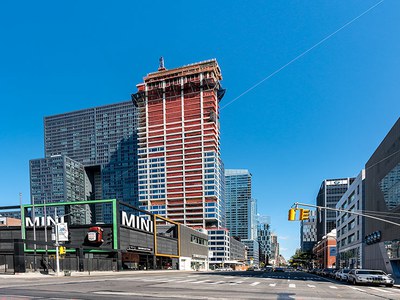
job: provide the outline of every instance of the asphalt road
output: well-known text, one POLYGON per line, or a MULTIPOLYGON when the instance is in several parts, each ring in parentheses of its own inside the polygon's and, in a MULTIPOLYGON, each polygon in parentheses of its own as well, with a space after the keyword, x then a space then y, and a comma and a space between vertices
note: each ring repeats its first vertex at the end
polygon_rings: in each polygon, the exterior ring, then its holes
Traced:
POLYGON ((400 289, 395 288, 348 285, 316 276, 311 274, 300 272, 286 272, 280 273, 262 272, 172 272, 145 273, 116 273, 109 275, 100 275, 63 277, 45 276, 26 278, 19 278, 15 276, 4 277, 0 278, 0 299, 97 299, 194 299, 209 299, 213 300, 222 299, 357 299, 400 299, 400 289))

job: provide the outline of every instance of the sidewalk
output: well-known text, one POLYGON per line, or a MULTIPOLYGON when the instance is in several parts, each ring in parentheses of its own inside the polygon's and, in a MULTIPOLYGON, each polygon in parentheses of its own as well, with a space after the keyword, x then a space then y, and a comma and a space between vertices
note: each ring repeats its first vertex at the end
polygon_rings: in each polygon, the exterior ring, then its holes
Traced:
POLYGON ((87 276, 104 276, 117 275, 121 276, 138 274, 143 273, 149 274, 150 273, 167 273, 188 272, 192 273, 197 271, 181 270, 143 270, 127 271, 122 271, 93 271, 89 272, 87 271, 81 272, 73 271, 66 274, 64 271, 60 271, 58 277, 55 272, 49 272, 49 274, 45 274, 40 272, 31 272, 11 274, 0 274, 0 278, 14 278, 12 277, 19 278, 46 278, 72 276, 72 277, 87 276))

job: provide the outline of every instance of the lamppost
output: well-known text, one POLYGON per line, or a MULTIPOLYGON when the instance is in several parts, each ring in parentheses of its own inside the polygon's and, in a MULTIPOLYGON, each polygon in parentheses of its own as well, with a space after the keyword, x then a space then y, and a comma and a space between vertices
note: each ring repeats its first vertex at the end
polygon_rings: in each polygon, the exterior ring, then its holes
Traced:
POLYGON ((35 207, 35 200, 33 195, 32 198, 32 211, 33 227, 33 231, 34 249, 34 262, 33 260, 34 268, 35 273, 37 269, 36 266, 36 256, 37 252, 36 237, 36 224, 35 207))

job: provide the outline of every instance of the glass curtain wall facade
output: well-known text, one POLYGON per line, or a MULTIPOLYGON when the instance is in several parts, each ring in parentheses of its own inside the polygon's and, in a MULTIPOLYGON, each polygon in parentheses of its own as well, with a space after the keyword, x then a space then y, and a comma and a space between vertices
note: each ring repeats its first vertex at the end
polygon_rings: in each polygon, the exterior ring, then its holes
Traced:
POLYGON ((238 237, 243 240, 256 239, 257 234, 256 219, 256 203, 254 199, 252 199, 252 189, 251 174, 248 170, 232 169, 225 169, 225 179, 226 223, 231 235, 231 236, 238 237))
MULTIPOLYGON (((354 180, 354 178, 341 178, 339 179, 328 179, 323 181, 320 188, 316 201, 318 206, 334 208, 354 180)), ((331 231, 336 228, 336 212, 329 210, 321 210, 321 212, 317 214, 317 241, 321 241, 323 236, 327 235, 331 231)))
POLYGON ((311 252, 317 241, 317 230, 316 215, 316 211, 310 211, 309 220, 305 220, 301 221, 300 226, 300 241, 301 251, 306 252, 311 252))
POLYGON ((261 265, 261 261, 264 265, 268 265, 271 255, 272 252, 271 247, 271 233, 270 224, 266 223, 261 223, 256 227, 258 228, 257 232, 259 247, 260 248, 259 255, 260 263, 261 265))
POLYGON ((222 78, 220 69, 216 60, 210 60, 170 70, 165 69, 162 60, 159 70, 146 76, 143 83, 137 85, 138 92, 132 95, 133 102, 138 108, 139 114, 138 137, 139 200, 141 208, 168 218, 194 228, 225 227, 223 171, 223 166, 220 155, 220 137, 219 104, 224 92, 220 84, 222 78))
MULTIPOLYGON (((85 189, 85 173, 83 165, 65 156, 57 155, 48 158, 32 160, 30 162, 30 174, 31 186, 32 204, 66 202, 86 201, 87 197, 85 189)), ((91 218, 91 213, 89 209, 71 215, 71 220, 73 224, 84 224, 91 218)), ((43 208, 37 208, 35 212, 42 216, 44 215, 43 208)), ((54 209, 46 209, 49 216, 54 214, 54 209)), ((57 214, 64 215, 66 212, 60 207, 57 214)))
MULTIPOLYGON (((51 157, 60 156, 67 157, 84 167, 84 178, 76 179, 74 185, 79 186, 83 184, 85 189, 84 196, 85 200, 104 199, 115 199, 123 201, 135 206, 138 206, 137 175, 137 141, 136 136, 137 120, 136 109, 131 101, 119 103, 50 116, 44 118, 45 160, 52 161, 51 157)), ((36 174, 31 179, 31 194, 34 198, 36 203, 44 203, 44 201, 57 201, 63 197, 64 201, 67 195, 61 195, 61 191, 55 186, 45 183, 45 179, 38 180, 40 176, 52 176, 59 173, 56 169, 49 169, 43 162, 41 172, 36 171, 40 163, 36 160, 31 160, 31 175, 36 174)), ((97 222, 102 222, 111 218, 111 211, 99 207, 95 213, 97 222)), ((66 172, 65 176, 69 176, 66 172)))

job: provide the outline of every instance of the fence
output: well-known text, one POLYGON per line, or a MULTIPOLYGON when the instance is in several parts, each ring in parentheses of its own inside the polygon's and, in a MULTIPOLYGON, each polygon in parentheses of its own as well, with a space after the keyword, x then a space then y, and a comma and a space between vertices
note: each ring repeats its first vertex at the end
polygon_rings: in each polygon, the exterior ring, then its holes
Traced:
MULTIPOLYGON (((83 261, 83 270, 79 268, 80 258, 75 256, 60 256, 59 264, 60 266, 60 271, 83 271, 87 272, 96 271, 113 271, 117 270, 117 260, 110 258, 103 258, 92 257, 80 259, 83 261)), ((50 271, 56 272, 56 260, 55 255, 48 255, 36 254, 36 256, 33 254, 26 254, 25 259, 27 272, 40 271, 45 272, 50 271)))
POLYGON ((13 274, 15 273, 14 266, 14 255, 12 254, 0 254, 0 274, 13 274))

